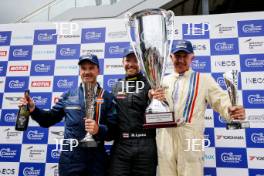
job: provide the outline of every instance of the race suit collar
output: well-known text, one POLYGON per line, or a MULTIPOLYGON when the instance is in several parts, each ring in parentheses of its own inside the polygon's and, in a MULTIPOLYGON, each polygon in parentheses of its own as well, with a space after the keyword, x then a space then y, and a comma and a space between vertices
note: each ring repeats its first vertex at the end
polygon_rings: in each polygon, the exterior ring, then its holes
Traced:
POLYGON ((172 74, 176 77, 183 76, 189 76, 193 71, 190 67, 189 70, 188 70, 183 73, 179 73, 175 72, 172 74))

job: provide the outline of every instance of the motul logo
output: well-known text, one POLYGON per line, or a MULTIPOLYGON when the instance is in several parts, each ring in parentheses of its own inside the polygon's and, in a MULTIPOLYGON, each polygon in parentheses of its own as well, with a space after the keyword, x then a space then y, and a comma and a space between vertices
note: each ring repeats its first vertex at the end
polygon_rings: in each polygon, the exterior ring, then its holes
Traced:
POLYGON ((23 65, 21 66, 10 66, 9 69, 10 73, 12 71, 28 71, 28 65, 23 65))
POLYGON ((7 56, 7 51, 0 51, 0 56, 7 56))
POLYGON ((259 160, 263 161, 264 160, 264 156, 249 156, 249 160, 252 160, 250 161, 255 160, 259 160))
POLYGON ((32 80, 31 87, 50 87, 51 85, 51 81, 33 81, 32 80))

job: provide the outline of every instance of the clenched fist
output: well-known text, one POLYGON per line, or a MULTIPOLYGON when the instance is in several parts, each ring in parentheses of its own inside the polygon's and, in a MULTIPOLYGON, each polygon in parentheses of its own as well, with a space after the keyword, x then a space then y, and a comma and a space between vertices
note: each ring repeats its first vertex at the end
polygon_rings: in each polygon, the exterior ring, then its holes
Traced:
POLYGON ((99 129, 99 127, 95 120, 85 118, 85 130, 91 134, 94 135, 98 133, 99 129))

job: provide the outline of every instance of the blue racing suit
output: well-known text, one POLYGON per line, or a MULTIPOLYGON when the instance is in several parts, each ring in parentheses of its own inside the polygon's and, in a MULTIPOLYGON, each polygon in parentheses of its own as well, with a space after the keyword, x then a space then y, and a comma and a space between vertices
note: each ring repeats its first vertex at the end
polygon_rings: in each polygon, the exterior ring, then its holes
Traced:
MULTIPOLYGON (((104 145, 104 141, 111 137, 111 131, 115 128, 116 120, 116 114, 115 103, 112 95, 108 92, 103 90, 98 83, 95 105, 94 121, 95 119, 99 125, 99 132, 92 137, 98 142, 98 147, 94 148, 85 148, 80 146, 74 147, 72 151, 62 151, 60 156, 59 165, 59 176, 101 176, 106 175, 106 162, 107 156, 105 152, 104 145)), ((65 123, 64 139, 75 139, 79 141, 84 138, 86 134, 84 122, 85 112, 85 105, 84 94, 82 85, 74 90, 70 90, 66 92, 62 95, 57 103, 48 111, 42 110, 37 107, 35 109, 31 114, 31 116, 34 120, 38 122, 41 127, 49 127, 61 121, 65 117, 65 123)), ((63 150, 67 149, 67 145, 63 145, 63 150)))

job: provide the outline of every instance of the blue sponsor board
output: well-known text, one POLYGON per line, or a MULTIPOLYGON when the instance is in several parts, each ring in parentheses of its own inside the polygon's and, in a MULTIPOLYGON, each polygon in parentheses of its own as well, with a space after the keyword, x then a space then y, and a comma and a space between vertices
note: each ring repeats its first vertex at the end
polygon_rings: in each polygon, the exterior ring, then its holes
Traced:
POLYGON ((54 29, 49 29, 45 30, 35 30, 34 35, 34 45, 44 45, 55 44, 57 43, 57 39, 56 30, 54 29))
POLYGON ((209 168, 205 167, 204 170, 204 176, 217 176, 216 173, 216 168, 209 168))
POLYGON ((211 54, 214 55, 232 55, 237 54, 239 53, 238 44, 238 39, 236 38, 227 38, 223 39, 212 39, 210 40, 210 44, 211 54))
POLYGON ((213 114, 214 118, 214 121, 215 127, 224 127, 225 129, 226 125, 226 120, 222 117, 221 117, 219 113, 214 111, 213 113, 214 115, 213 114))
POLYGON ((37 163, 20 163, 19 168, 19 176, 44 176, 45 170, 45 164, 41 163, 43 164, 37 163))
POLYGON ((20 158, 21 150, 21 145, 19 144, 0 144, 0 162, 19 162, 20 158))
POLYGON ((0 46, 6 46, 10 45, 11 37, 11 33, 13 32, 9 31, 1 31, 0 34, 0 46))
POLYGON ((14 126, 16 121, 18 110, 19 109, 5 110, 6 109, 2 110, 1 115, 0 122, 0 126, 14 126))
POLYGON ((5 88, 5 92, 24 92, 27 88, 28 90, 29 78, 30 77, 6 77, 5 88))
POLYGON ((246 168, 248 167, 247 160, 246 148, 216 148, 216 167, 236 168, 246 168))
POLYGON ((123 56, 124 50, 130 46, 130 43, 128 42, 113 42, 111 43, 105 43, 105 58, 122 58, 123 56))
POLYGON ((249 176, 259 176, 264 175, 264 169, 249 169, 249 176))
POLYGON ((264 130, 259 128, 246 128, 246 141, 247 147, 254 148, 264 148, 264 130))
POLYGON ((250 108, 263 109, 264 105, 264 91, 262 90, 244 90, 243 93, 243 104, 245 108, 250 108))
POLYGON ((78 84, 78 76, 54 76, 53 87, 53 91, 56 92, 64 92, 70 89, 74 89, 77 88, 78 84))
POLYGON ((51 107, 52 96, 51 93, 50 93, 44 92, 46 93, 30 93, 30 95, 32 99, 35 103, 36 106, 42 109, 50 109, 51 107))
POLYGON ((215 145, 214 134, 214 128, 205 128, 204 135, 204 139, 206 139, 205 142, 205 146, 212 147, 216 146, 215 145), (210 142, 207 141, 209 140, 210 142), (207 144, 209 143, 209 145, 207 144))
POLYGON ((47 158, 46 156, 47 160, 47 163, 58 163, 59 161, 60 155, 60 151, 58 149, 58 145, 57 147, 54 143, 54 145, 48 145, 47 152, 47 158))
MULTIPOLYGON (((226 90, 226 87, 225 82, 223 76, 224 73, 212 73, 212 75, 215 80, 222 89, 226 90)), ((239 72, 238 79, 238 90, 241 90, 241 76, 239 72)))
POLYGON ((48 140, 48 130, 47 128, 33 127, 28 127, 28 128, 23 134, 23 144, 46 144, 48 140))
POLYGON ((205 72, 210 73, 211 71, 211 67, 210 56, 196 56, 192 61, 191 66, 194 71, 201 72, 205 72))
POLYGON ((6 76, 7 67, 7 63, 8 62, 2 61, 0 63, 0 76, 6 76))
POLYGON ((56 58, 59 59, 79 59, 80 55, 80 45, 78 44, 65 44, 63 45, 57 45, 56 54, 56 58))
POLYGON ((264 71, 264 54, 249 54, 245 55, 240 55, 240 61, 241 71, 246 72, 251 72, 264 71))
POLYGON ((2 109, 2 105, 3 97, 3 93, 0 93, 0 109, 2 109))
POLYGON ((53 75, 54 73, 54 71, 55 61, 51 61, 44 60, 40 61, 32 61, 31 66, 31 71, 30 75, 33 76, 46 76, 53 75))
POLYGON ((82 29, 82 32, 81 43, 104 43, 105 41, 105 36, 106 28, 86 28, 82 29))
POLYGON ((11 61, 16 60, 31 60, 32 56, 32 45, 20 45, 22 46, 18 45, 20 46, 10 46, 9 56, 9 60, 11 61))
POLYGON ((183 39, 208 39, 209 37, 209 24, 207 23, 184 23, 183 25, 182 23, 183 35, 183 39))
POLYGON ((104 59, 98 59, 99 61, 99 67, 100 75, 103 75, 104 73, 104 59))
POLYGON ((238 36, 240 37, 257 36, 264 36, 264 20, 248 20, 246 21, 239 21, 237 22, 238 28, 238 36))
POLYGON ((112 91, 112 87, 115 85, 118 80, 124 78, 124 75, 105 75, 104 78, 104 89, 111 92, 112 91))

